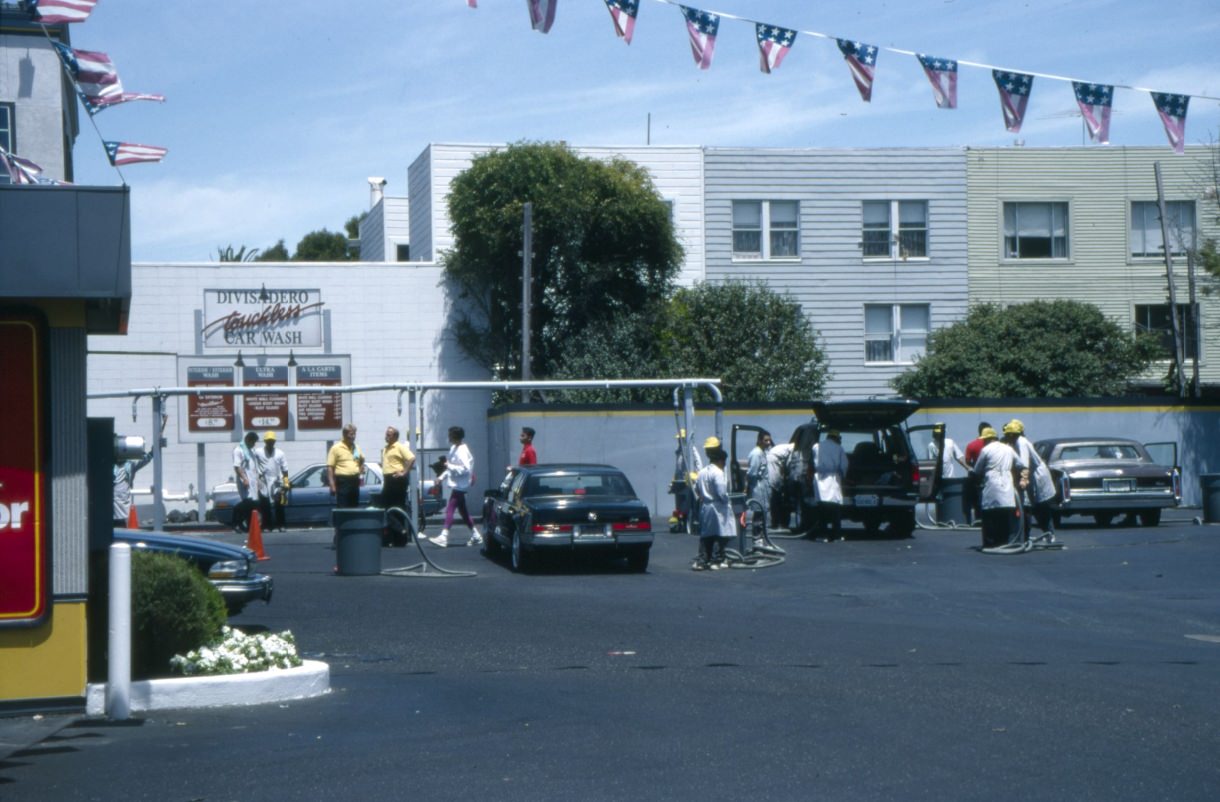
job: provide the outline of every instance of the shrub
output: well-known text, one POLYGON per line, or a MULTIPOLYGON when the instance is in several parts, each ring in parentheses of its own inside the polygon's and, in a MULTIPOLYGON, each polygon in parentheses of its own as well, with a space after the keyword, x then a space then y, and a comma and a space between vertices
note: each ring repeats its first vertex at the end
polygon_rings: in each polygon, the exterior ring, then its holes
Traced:
POLYGON ((171 555, 134 550, 132 556, 132 677, 139 679, 170 675, 170 659, 176 654, 183 653, 216 640, 227 621, 227 613, 222 596, 194 567, 181 558, 171 555))

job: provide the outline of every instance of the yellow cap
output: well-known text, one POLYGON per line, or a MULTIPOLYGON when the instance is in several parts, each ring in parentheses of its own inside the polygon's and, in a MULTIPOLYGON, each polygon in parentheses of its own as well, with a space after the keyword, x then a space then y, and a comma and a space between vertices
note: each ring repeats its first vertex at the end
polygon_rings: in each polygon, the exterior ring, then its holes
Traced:
POLYGON ((998 437, 997 433, 993 427, 984 427, 979 434, 980 438, 985 440, 992 439, 997 439, 998 437))
POLYGON ((1024 427, 1022 422, 1017 419, 1011 419, 1003 428, 1003 432, 1006 434, 1017 434, 1019 435, 1024 433, 1024 427))
POLYGON ((266 431, 263 438, 266 442, 266 440, 275 441, 276 439, 276 435, 274 431, 266 431))
POLYGON ((709 436, 704 442, 703 447, 704 449, 715 448, 721 447, 721 442, 719 438, 714 436, 709 436))

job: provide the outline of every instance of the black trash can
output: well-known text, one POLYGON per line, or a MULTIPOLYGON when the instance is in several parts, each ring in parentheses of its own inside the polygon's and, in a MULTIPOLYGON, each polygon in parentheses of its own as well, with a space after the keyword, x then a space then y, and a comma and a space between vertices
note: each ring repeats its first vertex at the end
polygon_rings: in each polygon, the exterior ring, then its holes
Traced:
POLYGON ((1200 474, 1201 500, 1204 523, 1220 523, 1220 473, 1200 474))
POLYGON ((952 523, 961 524, 968 523, 965 510, 964 497, 966 478, 942 478, 939 498, 936 504, 937 522, 944 524, 952 523))
POLYGON ((376 575, 381 573, 382 530, 385 525, 385 510, 378 508, 337 508, 332 511, 332 524, 335 530, 337 574, 347 576, 376 575))

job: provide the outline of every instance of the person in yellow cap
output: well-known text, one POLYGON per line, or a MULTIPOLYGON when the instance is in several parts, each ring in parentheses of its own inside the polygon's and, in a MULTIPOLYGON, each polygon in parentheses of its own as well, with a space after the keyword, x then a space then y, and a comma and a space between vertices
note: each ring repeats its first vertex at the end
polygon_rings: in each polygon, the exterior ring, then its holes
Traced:
POLYGON ((263 438, 264 447, 253 452, 257 482, 259 512, 265 528, 269 531, 276 529, 283 531, 285 527, 284 499, 283 495, 288 483, 288 471, 286 457, 283 451, 277 447, 275 431, 266 431, 263 438))
POLYGON ((725 544, 729 538, 736 534, 736 526, 728 494, 727 476, 724 471, 727 455, 718 438, 710 437, 704 442, 704 451, 710 463, 699 471, 695 484, 695 496, 699 504, 699 553, 692 566, 692 570, 720 569, 726 567, 725 544))
POLYGON ((842 528, 843 483, 848 469, 848 458, 841 444, 840 431, 830 428, 825 437, 813 446, 812 457, 817 493, 819 516, 817 527, 818 531, 827 533, 816 539, 825 542, 843 541, 842 528))
POLYGON ((1023 483, 1020 489, 1026 495, 1028 509, 1032 514, 1024 518, 1024 533, 1027 538, 1031 533, 1033 518, 1045 537, 1054 542, 1055 537, 1054 518, 1051 503, 1056 494, 1056 488, 1048 466, 1037 453, 1031 441, 1026 437, 1023 422, 1014 418, 1003 427, 1004 439, 1013 448, 1028 467, 1023 476, 1023 483))
POLYGON ((991 548, 1008 545, 1016 545, 1022 541, 1020 521, 1017 517, 1017 489, 1021 473, 1027 467, 1017 453, 1007 443, 1001 442, 995 429, 989 426, 982 429, 979 436, 985 443, 972 469, 972 474, 982 480, 981 497, 982 519, 982 548, 991 548))

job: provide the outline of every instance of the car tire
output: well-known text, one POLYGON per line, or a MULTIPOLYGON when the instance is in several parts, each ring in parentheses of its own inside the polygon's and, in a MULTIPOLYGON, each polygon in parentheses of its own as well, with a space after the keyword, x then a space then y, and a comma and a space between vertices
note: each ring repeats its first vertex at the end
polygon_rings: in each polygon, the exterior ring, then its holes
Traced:
POLYGON ((514 571, 520 573, 528 573, 533 567, 534 561, 533 556, 526 548, 521 538, 519 530, 515 530, 512 537, 511 546, 511 566, 514 571))
POLYGON ((1116 516, 1114 513, 1106 512, 1104 513, 1094 513, 1093 516, 1096 525, 1103 528, 1108 527, 1112 524, 1116 516))
POLYGON ((1159 509, 1153 509, 1138 512, 1138 519, 1141 526, 1154 527, 1159 525, 1162 511, 1159 509))
POLYGON ((642 547, 636 547, 629 551, 626 558, 629 571, 633 573, 645 573, 648 567, 650 556, 650 547, 646 546, 642 547))

